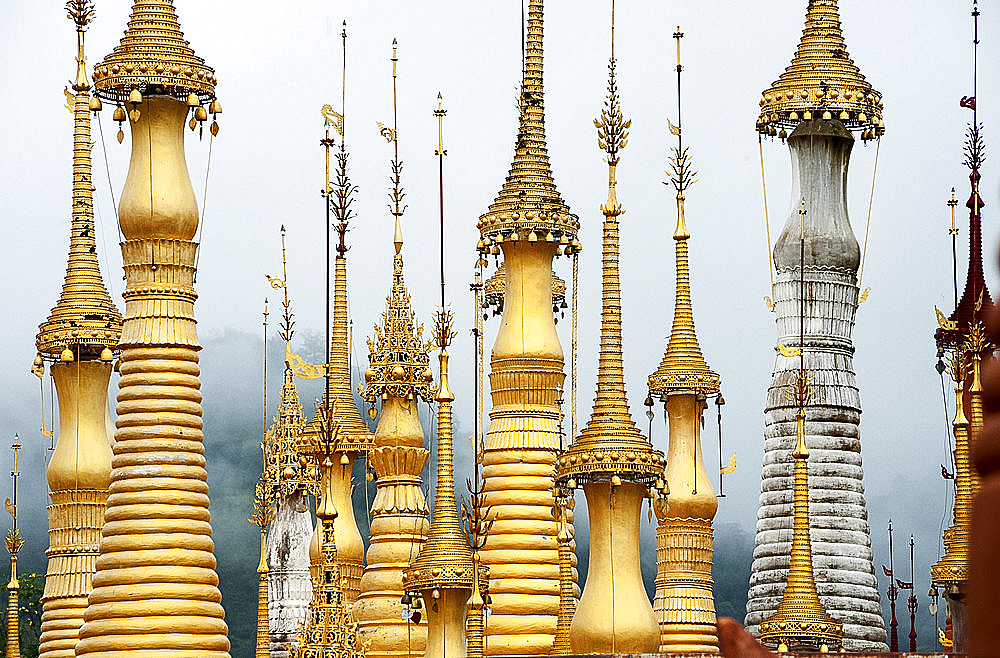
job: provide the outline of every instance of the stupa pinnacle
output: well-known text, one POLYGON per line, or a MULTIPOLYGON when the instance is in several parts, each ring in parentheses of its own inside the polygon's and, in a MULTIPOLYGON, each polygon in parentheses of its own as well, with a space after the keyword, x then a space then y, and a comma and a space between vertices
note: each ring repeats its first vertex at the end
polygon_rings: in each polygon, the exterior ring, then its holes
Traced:
POLYGON ((525 60, 519 103, 519 128, 510 172, 496 199, 477 223, 481 236, 477 246, 480 254, 502 255, 505 268, 503 314, 491 357, 490 383, 493 406, 483 448, 484 503, 494 508, 495 520, 480 556, 491 571, 492 614, 486 629, 490 655, 545 654, 552 648, 560 605, 559 553, 556 539, 560 523, 552 517, 554 465, 561 443, 561 407, 564 359, 552 316, 552 257, 558 254, 571 255, 581 248, 577 236, 579 222, 556 191, 545 146, 543 71, 543 1, 529 0, 525 60))
POLYGON ((569 449, 557 459, 557 481, 561 494, 571 498, 576 487, 581 485, 587 498, 590 528, 590 562, 587 581, 568 634, 573 653, 656 653, 660 640, 656 620, 643 586, 638 543, 642 501, 654 495, 656 485, 663 486, 663 457, 636 428, 629 409, 623 374, 618 219, 625 212, 616 197, 616 172, 621 150, 625 148, 631 123, 622 113, 618 94, 614 48, 614 5, 612 1, 612 38, 607 99, 599 120, 595 120, 599 146, 606 152, 608 168, 608 197, 601 210, 604 215, 603 230, 601 333, 597 386, 591 419, 569 449))
POLYGON ((49 560, 44 593, 39 655, 49 658, 73 656, 94 572, 110 479, 112 434, 107 399, 114 350, 121 336, 122 318, 105 288, 97 259, 94 215, 89 110, 100 108, 100 101, 91 98, 85 63, 84 36, 95 12, 89 0, 73 0, 66 5, 76 27, 78 45, 76 75, 73 85, 73 184, 69 258, 61 296, 47 320, 41 325, 35 342, 39 352, 33 372, 42 377, 46 359, 52 362, 50 370, 59 397, 59 436, 46 472, 50 492, 49 519, 50 545, 46 553, 49 560))
MULTIPOLYGON (((964 165, 969 169, 970 193, 966 206, 969 210, 969 258, 964 290, 953 311, 946 320, 938 310, 938 327, 935 333, 939 359, 938 368, 943 375, 944 365, 940 359, 950 350, 950 374, 955 383, 956 407, 953 429, 955 444, 953 456, 955 489, 952 524, 943 534, 945 553, 931 568, 932 587, 941 589, 948 603, 948 612, 952 622, 954 651, 967 651, 966 620, 967 616, 966 601, 972 506, 981 486, 979 473, 972 463, 973 450, 983 433, 984 403, 981 370, 984 361, 993 360, 996 338, 987 327, 988 318, 996 311, 984 278, 982 255, 982 209, 985 204, 980 194, 981 167, 985 158, 985 146, 978 117, 977 93, 978 81, 979 8, 973 3, 973 95, 961 98, 960 105, 972 111, 972 120, 967 130, 964 165)), ((953 195, 949 205, 952 209, 952 232, 954 248, 954 209, 957 204, 953 195)))
MULTIPOLYGON (((833 619, 843 624, 843 646, 849 651, 884 651, 886 636, 874 571, 864 491, 859 427, 861 408, 852 362, 854 351, 852 332, 859 300, 858 271, 862 256, 847 215, 846 184, 850 153, 855 141, 850 130, 860 130, 862 139, 879 138, 884 130, 881 118, 881 97, 866 84, 846 54, 835 0, 809 0, 802 42, 785 74, 763 96, 757 130, 763 135, 776 133, 776 127, 794 127, 787 140, 792 159, 791 212, 773 250, 775 271, 774 302, 779 345, 797 345, 802 267, 809 301, 805 309, 804 360, 803 369, 811 374, 814 397, 805 408, 805 438, 823 468, 813 467, 809 493, 814 506, 809 515, 818 597, 833 619), (798 212, 803 202, 808 212, 803 221, 798 212)), ((784 394, 796 378, 801 364, 779 352, 766 402, 764 460, 756 540, 745 624, 752 630, 775 612, 783 594, 789 561, 788 531, 794 524, 788 487, 795 467, 786 457, 796 444, 796 410, 784 394)))
POLYGON ((104 100, 128 105, 132 142, 131 164, 118 210, 127 283, 125 320, 121 338, 120 383, 110 489, 95 576, 75 655, 90 656, 129 652, 138 655, 228 657, 229 643, 215 568, 202 428, 194 284, 199 214, 184 155, 183 130, 189 110, 194 110, 196 119, 222 110, 214 98, 215 73, 190 50, 182 35, 170 0, 136 0, 122 43, 94 71, 96 94, 104 100), (201 104, 211 101, 208 112, 201 104))

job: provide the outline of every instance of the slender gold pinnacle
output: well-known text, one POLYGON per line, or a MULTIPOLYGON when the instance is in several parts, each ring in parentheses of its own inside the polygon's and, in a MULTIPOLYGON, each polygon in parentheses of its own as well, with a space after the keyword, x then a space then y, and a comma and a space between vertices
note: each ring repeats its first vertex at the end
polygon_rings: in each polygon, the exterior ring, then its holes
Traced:
POLYGON ((789 398, 799 406, 797 414, 797 439, 792 455, 795 461, 793 474, 793 535, 787 584, 777 611, 760 624, 760 637, 763 642, 788 650, 808 649, 835 650, 839 647, 843 636, 841 624, 830 617, 819 600, 814 577, 811 547, 809 513, 808 472, 807 462, 809 454, 805 441, 805 407, 812 395, 806 374, 800 371, 789 393, 789 398))
POLYGON ((110 360, 111 352, 118 344, 121 334, 123 319, 104 285, 96 253, 96 229, 94 219, 90 132, 90 86, 86 77, 84 46, 85 29, 94 16, 90 0, 72 0, 66 4, 69 16, 76 23, 78 39, 77 70, 73 101, 74 131, 72 213, 68 264, 61 295, 47 320, 40 325, 36 341, 37 350, 46 357, 57 358, 68 348, 78 358, 96 358, 103 354, 104 360, 110 360))
POLYGON ((437 313, 434 332, 436 341, 440 349, 439 360, 441 372, 437 397, 438 407, 438 459, 436 491, 432 520, 427 540, 403 577, 404 586, 409 590, 419 590, 437 588, 453 588, 472 589, 474 577, 472 552, 464 537, 455 502, 452 404, 454 397, 448 385, 448 358, 447 347, 455 334, 452 330, 453 315, 450 311, 442 310, 437 313))
POLYGON ((793 60, 782 75, 764 92, 760 102, 761 113, 757 121, 757 131, 773 135, 775 127, 794 128, 801 120, 818 119, 837 119, 850 129, 864 130, 869 137, 880 136, 884 131, 881 94, 872 87, 849 57, 841 29, 837 0, 809 0, 803 33, 793 60))

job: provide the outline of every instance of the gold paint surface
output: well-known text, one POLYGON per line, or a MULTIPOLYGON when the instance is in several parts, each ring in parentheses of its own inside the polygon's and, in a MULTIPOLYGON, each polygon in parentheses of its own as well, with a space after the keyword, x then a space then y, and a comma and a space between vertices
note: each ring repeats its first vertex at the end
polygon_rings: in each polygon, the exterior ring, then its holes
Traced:
POLYGON ((147 96, 143 101, 138 121, 132 123, 132 150, 129 170, 119 205, 120 226, 126 241, 144 238, 190 241, 194 238, 199 222, 198 209, 186 162, 184 148, 184 122, 188 109, 185 104, 165 96, 147 96))
POLYGON ((641 504, 645 500, 647 487, 630 481, 616 487, 607 482, 595 482, 583 485, 587 499, 590 522, 590 559, 587 580, 570 629, 570 642, 574 654, 594 653, 609 654, 655 653, 659 647, 660 635, 658 625, 643 586, 639 555, 639 532, 641 504))

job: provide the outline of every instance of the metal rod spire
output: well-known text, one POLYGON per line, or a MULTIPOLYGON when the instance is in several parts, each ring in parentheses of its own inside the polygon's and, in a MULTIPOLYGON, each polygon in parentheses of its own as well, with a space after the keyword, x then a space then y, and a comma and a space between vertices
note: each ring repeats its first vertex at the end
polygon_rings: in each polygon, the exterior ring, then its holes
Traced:
POLYGON ((895 582, 893 555, 893 535, 892 522, 890 517, 888 526, 889 544, 889 588, 887 594, 890 604, 891 613, 890 630, 890 652, 898 652, 898 622, 896 616, 896 602, 898 595, 898 589, 895 582))
POLYGON ((947 203, 951 211, 951 227, 949 231, 952 240, 953 270, 954 302, 955 307, 958 308, 958 290, 957 267, 957 237, 959 230, 956 225, 955 216, 955 209, 958 203, 955 193, 955 188, 952 186, 951 194, 951 198, 947 203))
POLYGON ((911 593, 908 599, 908 608, 910 615, 909 648, 909 652, 917 652, 917 647, 916 642, 917 634, 915 628, 915 617, 918 605, 915 593, 914 570, 914 537, 911 533, 910 542, 910 572, 911 580, 909 581, 911 593))

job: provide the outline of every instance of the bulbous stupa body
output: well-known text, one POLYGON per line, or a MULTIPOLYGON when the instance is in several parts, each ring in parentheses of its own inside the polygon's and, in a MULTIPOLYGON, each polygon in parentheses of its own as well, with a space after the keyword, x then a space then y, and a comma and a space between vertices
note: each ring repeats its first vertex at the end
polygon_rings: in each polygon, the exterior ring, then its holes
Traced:
POLYGON ((215 75, 184 41, 170 0, 136 0, 126 32, 119 46, 94 71, 96 92, 104 101, 127 104, 132 138, 131 163, 119 207, 126 285, 126 310, 121 345, 118 415, 109 495, 91 595, 76 651, 77 656, 136 656, 228 658, 230 647, 215 567, 203 440, 194 285, 199 214, 184 155, 184 131, 190 103, 197 105, 214 100, 215 75))
MULTIPOLYGON (((882 135, 881 99, 846 54, 835 0, 810 0, 802 39, 791 65, 764 95, 758 131, 795 127, 788 139, 792 165, 792 210, 774 249, 775 282, 774 298, 779 344, 804 350, 804 369, 811 378, 814 397, 805 407, 805 439, 812 456, 809 466, 810 528, 815 579, 820 601, 832 617, 843 624, 843 646, 849 651, 885 651, 886 636, 874 571, 864 491, 859 427, 861 404, 852 363, 854 351, 852 334, 859 297, 858 274, 860 251, 847 215, 846 190, 848 165, 854 138, 848 129, 861 129, 863 140, 882 135), (800 256, 803 261, 805 285, 804 333, 800 347, 800 256), (800 238, 804 234, 804 255, 800 254, 800 238)), ((788 571, 793 510, 791 499, 793 460, 787 458, 796 441, 796 408, 785 395, 800 366, 798 358, 778 355, 766 401, 763 480, 745 625, 753 631, 779 607, 788 571)))

